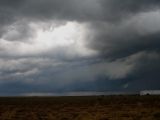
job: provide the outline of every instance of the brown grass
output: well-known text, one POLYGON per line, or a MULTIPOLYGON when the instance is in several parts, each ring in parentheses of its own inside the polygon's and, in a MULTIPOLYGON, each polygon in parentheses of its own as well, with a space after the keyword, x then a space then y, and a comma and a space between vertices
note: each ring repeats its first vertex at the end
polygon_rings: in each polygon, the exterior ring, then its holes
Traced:
POLYGON ((138 96, 104 96, 82 97, 16 97, 12 98, 6 97, 0 98, 0 120, 160 120, 160 96, 140 96, 136 95, 138 96))

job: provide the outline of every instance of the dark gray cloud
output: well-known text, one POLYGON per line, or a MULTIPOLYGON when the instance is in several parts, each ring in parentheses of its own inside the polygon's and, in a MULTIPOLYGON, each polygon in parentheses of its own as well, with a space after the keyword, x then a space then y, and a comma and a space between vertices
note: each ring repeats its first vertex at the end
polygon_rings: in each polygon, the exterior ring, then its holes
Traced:
POLYGON ((83 1, 75 0, 13 0, 0 0, 0 82, 0 95, 9 94, 7 95, 26 93, 45 93, 69 91, 136 91, 144 89, 160 89, 158 72, 160 69, 160 21, 160 0, 87 0, 83 1))
POLYGON ((143 12, 147 12, 151 10, 155 10, 160 8, 159 7, 160 2, 157 0, 151 0, 153 1, 146 0, 148 1, 144 0, 137 1, 129 0, 124 0, 123 2, 120 0, 101 0, 100 2, 102 6, 104 14, 106 19, 113 21, 120 21, 122 18, 125 19, 128 17, 130 17, 138 13, 143 12))
MULTIPOLYGON (((138 29, 144 29, 142 28, 135 28, 138 27, 135 22, 128 25, 124 25, 123 23, 119 25, 111 25, 113 26, 103 24, 97 27, 95 24, 91 26, 93 27, 94 26, 94 30, 95 30, 92 34, 93 36, 88 44, 91 48, 98 50, 102 56, 102 57, 114 59, 121 58, 137 53, 143 51, 155 51, 160 52, 159 49, 160 42, 159 39, 160 39, 159 30, 152 31, 152 28, 145 28, 143 28, 147 31, 147 29, 148 29, 148 32, 143 31, 138 31, 138 29)), ((154 26, 153 27, 153 29, 156 29, 154 26)), ((154 22, 154 19, 153 21, 150 22, 154 22)), ((144 26, 143 26, 141 27, 146 27, 144 26)))
POLYGON ((4 18, 0 20, 5 22, 10 21, 14 18, 15 19, 20 18, 22 19, 26 17, 27 19, 32 18, 30 19, 43 20, 52 19, 71 20, 75 20, 79 21, 83 20, 96 21, 104 21, 117 19, 118 22, 122 17, 126 18, 127 16, 131 16, 140 12, 147 12, 147 11, 159 9, 159 6, 160 2, 157 0, 151 0, 153 1, 145 0, 136 1, 128 0, 123 1, 117 0, 88 0, 84 1, 72 0, 68 0, 64 2, 64 0, 33 0, 15 0, 14 2, 9 0, 2 0, 0 1, 1 11, 1 16, 4 18))

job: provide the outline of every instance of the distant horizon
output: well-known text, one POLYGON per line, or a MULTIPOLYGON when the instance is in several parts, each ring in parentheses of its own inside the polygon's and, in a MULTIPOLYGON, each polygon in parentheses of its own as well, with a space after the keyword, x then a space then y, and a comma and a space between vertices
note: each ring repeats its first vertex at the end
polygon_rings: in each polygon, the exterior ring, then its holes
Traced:
MULTIPOLYGON (((40 96, 44 97, 43 96, 49 97, 52 96, 50 97, 54 96, 52 97, 56 96, 54 97, 59 96, 94 96, 109 95, 133 95, 140 94, 141 91, 134 92, 132 91, 133 92, 121 91, 116 91, 118 92, 114 91, 115 92, 111 91, 102 92, 90 91, 79 91, 75 92, 67 92, 53 93, 55 92, 51 93, 28 93, 13 95, 15 94, 11 95, 5 95, 9 97, 12 96, 10 97, 14 96, 13 97, 15 96, 24 97, 22 96, 26 97, 24 96, 29 97, 37 97, 35 96, 40 97, 38 96, 42 97, 40 96)), ((3 95, 0 95, 0 97, 3 97, 3 95)))

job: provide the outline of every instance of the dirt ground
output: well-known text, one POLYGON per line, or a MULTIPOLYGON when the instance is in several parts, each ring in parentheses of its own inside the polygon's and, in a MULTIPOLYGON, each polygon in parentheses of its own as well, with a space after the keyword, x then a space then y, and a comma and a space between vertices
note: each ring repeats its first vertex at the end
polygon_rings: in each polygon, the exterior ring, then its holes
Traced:
POLYGON ((160 120, 160 96, 141 96, 135 95, 133 96, 101 96, 79 97, 1 97, 0 100, 0 120, 160 120))

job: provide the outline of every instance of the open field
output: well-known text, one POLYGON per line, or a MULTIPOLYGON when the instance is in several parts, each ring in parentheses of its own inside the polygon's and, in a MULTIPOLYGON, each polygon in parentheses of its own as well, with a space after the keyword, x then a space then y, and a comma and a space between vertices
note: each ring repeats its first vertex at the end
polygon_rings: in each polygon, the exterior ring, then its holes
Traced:
POLYGON ((0 120, 160 120, 160 96, 140 96, 136 95, 138 96, 107 96, 73 97, 9 97, 4 97, 0 98, 0 120))

